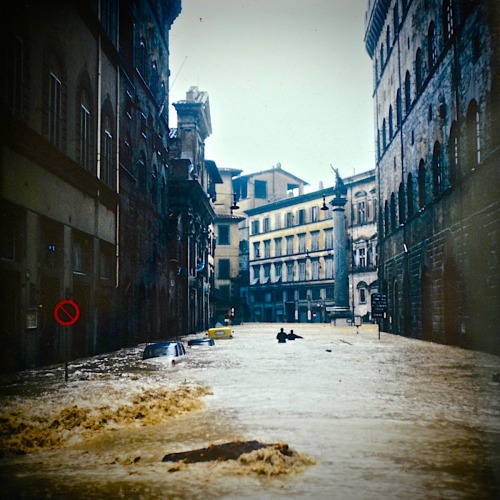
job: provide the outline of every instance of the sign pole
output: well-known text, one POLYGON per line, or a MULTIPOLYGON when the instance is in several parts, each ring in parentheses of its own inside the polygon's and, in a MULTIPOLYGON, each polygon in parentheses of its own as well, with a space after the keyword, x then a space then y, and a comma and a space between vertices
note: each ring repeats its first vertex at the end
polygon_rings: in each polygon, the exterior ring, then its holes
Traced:
POLYGON ((64 354, 65 374, 65 382, 68 382, 68 377, 69 379, 68 372, 68 347, 67 334, 65 334, 64 337, 64 354))
MULTIPOLYGON (((54 317, 58 324, 65 327, 70 327, 78 321, 80 314, 80 308, 73 300, 63 300, 56 305, 54 309, 54 317)), ((65 372, 65 382, 68 382, 68 345, 67 334, 65 334, 63 343, 65 372)))

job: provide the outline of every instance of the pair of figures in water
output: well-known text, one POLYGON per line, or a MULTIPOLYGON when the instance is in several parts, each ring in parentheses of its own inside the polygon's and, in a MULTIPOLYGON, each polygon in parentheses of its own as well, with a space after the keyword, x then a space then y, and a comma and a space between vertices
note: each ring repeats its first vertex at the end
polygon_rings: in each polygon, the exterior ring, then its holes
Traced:
POLYGON ((300 336, 295 334, 294 333, 292 329, 288 335, 284 330, 284 328, 281 328, 276 337, 278 341, 278 343, 286 343, 286 340, 294 340, 297 338, 304 338, 300 336))

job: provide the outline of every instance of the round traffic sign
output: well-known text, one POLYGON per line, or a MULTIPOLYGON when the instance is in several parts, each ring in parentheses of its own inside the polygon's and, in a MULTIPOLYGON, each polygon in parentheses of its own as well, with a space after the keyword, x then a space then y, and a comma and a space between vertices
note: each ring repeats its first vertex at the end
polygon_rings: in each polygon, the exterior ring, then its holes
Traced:
POLYGON ((80 314, 80 310, 78 305, 74 301, 70 300, 63 300, 56 305, 54 309, 54 318, 60 325, 65 326, 70 326, 76 323, 79 318, 80 314))

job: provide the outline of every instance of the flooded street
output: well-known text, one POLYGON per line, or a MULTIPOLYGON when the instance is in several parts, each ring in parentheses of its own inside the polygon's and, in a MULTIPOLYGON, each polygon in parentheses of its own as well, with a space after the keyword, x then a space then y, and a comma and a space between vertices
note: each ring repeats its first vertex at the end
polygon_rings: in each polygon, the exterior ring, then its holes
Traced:
POLYGON ((383 334, 379 340, 376 326, 333 328, 325 324, 286 324, 304 338, 278 345, 275 338, 279 324, 251 324, 233 327, 234 339, 218 340, 214 347, 187 348, 187 359, 174 367, 143 361, 141 346, 69 364, 69 383, 64 383, 64 366, 27 372, 3 381, 0 418, 3 456, 0 460, 0 493, 2 498, 158 498, 181 499, 214 498, 262 499, 282 498, 347 499, 499 498, 500 494, 500 385, 494 375, 500 373, 500 357, 383 334), (164 455, 234 441, 247 440, 286 444, 297 453, 297 459, 282 464, 275 455, 266 461, 272 468, 259 468, 259 459, 187 464, 162 462, 164 455))

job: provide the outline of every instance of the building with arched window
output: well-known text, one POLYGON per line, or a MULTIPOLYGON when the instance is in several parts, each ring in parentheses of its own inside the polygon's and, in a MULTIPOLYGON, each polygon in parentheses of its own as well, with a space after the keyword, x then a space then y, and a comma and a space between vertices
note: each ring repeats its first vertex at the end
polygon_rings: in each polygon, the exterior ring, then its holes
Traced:
POLYGON ((19 2, 4 10, 2 36, 2 78, 0 84, 0 120, 2 133, 0 145, 0 241, 0 371, 18 370, 74 358, 91 355, 152 338, 165 330, 169 280, 166 254, 169 213, 166 201, 169 141, 168 106, 163 110, 168 86, 168 31, 181 9, 181 0, 140 2, 108 0, 71 2, 57 0, 33 3, 19 2), (64 299, 73 299, 81 311, 78 321, 69 328, 58 324, 54 317, 54 306, 64 299))
POLYGON ((500 22, 500 4, 496 1, 471 2, 455 0, 370 0, 366 14, 365 46, 375 66, 384 44, 385 64, 375 73, 374 92, 376 137, 385 136, 386 123, 391 121, 393 103, 401 103, 401 117, 396 120, 394 133, 378 143, 376 176, 380 219, 378 236, 380 257, 379 278, 380 291, 387 294, 390 312, 382 327, 393 333, 500 354, 500 337, 496 323, 496 309, 500 300, 498 276, 499 272, 500 156, 500 91, 498 26, 500 22), (387 35, 389 25, 394 33, 389 42, 387 35))

